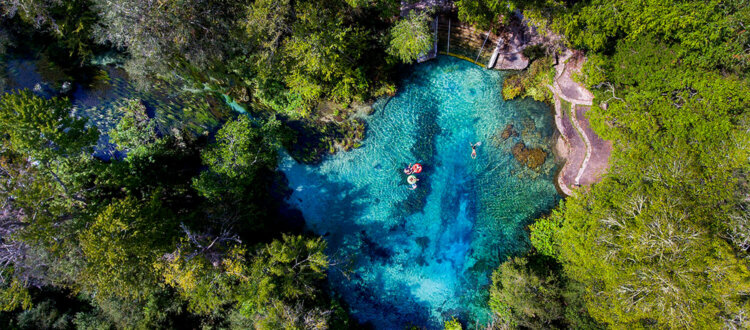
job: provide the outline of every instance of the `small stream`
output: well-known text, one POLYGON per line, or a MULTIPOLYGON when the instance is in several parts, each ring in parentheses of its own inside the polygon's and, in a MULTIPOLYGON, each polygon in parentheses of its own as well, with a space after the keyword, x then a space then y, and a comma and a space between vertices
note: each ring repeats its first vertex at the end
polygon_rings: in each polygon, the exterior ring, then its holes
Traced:
POLYGON ((96 125, 103 134, 97 149, 98 156, 104 156, 112 152, 111 146, 107 144, 107 132, 116 125, 122 115, 117 110, 125 98, 140 99, 150 115, 157 123, 158 129, 164 133, 173 129, 183 129, 199 134, 214 130, 235 111, 244 112, 243 108, 225 95, 218 96, 207 91, 200 93, 179 86, 163 83, 159 85, 152 85, 149 90, 139 90, 123 70, 112 66, 102 66, 90 85, 70 84, 59 73, 59 69, 49 66, 43 61, 27 59, 10 59, 6 64, 4 72, 6 80, 5 89, 0 92, 5 92, 22 89, 30 89, 40 96, 49 97, 63 93, 70 99, 78 114, 89 118, 92 125, 96 125))

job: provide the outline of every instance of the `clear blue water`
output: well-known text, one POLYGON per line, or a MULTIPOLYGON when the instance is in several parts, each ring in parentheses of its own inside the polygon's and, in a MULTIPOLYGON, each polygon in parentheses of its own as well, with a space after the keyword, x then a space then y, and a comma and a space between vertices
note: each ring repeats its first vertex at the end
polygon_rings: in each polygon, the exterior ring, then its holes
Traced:
POLYGON ((434 61, 414 66, 403 78, 396 97, 376 101, 374 114, 366 119, 368 123, 367 137, 359 149, 330 156, 318 165, 301 165, 286 155, 280 166, 287 176, 293 192, 288 201, 301 210, 310 229, 326 238, 334 265, 329 272, 330 287, 348 304, 353 315, 362 322, 369 322, 378 328, 389 329, 412 325, 441 329, 444 321, 454 316, 471 325, 488 322, 487 291, 492 271, 510 255, 527 251, 529 247, 527 225, 535 218, 555 206, 559 199, 553 180, 557 167, 551 153, 554 128, 553 118, 548 106, 531 100, 503 101, 499 91, 504 73, 486 70, 468 62, 448 57, 440 57, 434 61), (541 169, 531 170, 513 158, 510 148, 520 140, 530 147, 541 147, 550 154, 541 169), (418 161, 424 165, 417 190, 409 191, 403 167, 418 161), (519 135, 505 140, 499 137, 507 124, 513 124, 519 135), (482 141, 477 159, 471 159, 470 143, 482 141))

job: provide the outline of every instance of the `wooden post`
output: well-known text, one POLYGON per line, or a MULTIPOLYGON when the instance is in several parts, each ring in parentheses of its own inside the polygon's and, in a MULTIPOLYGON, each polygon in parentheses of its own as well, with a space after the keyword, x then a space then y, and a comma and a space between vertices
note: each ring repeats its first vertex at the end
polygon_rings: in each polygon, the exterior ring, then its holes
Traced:
POLYGON ((435 21, 435 33, 434 52, 434 56, 436 57, 438 53, 438 38, 439 20, 439 15, 436 14, 435 21))
POLYGON ((449 17, 448 33, 447 46, 447 48, 446 53, 450 53, 450 49, 449 51, 450 45, 450 41, 451 25, 451 21, 449 17))

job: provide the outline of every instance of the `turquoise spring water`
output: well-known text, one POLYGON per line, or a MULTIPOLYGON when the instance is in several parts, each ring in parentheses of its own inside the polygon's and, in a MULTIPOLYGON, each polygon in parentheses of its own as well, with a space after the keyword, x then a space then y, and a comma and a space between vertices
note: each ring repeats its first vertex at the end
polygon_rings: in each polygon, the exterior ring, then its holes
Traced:
POLYGON ((551 155, 554 123, 548 106, 531 100, 503 101, 499 91, 504 73, 483 69, 471 63, 449 57, 440 57, 434 61, 414 66, 405 74, 396 97, 376 101, 373 115, 367 118, 368 126, 367 137, 359 149, 330 156, 318 165, 300 165, 286 155, 279 166, 287 176, 293 192, 288 201, 301 210, 310 229, 326 238, 334 265, 328 273, 332 290, 346 302, 355 318, 383 329, 400 329, 410 325, 440 329, 445 320, 455 317, 472 326, 490 321, 487 303, 491 272, 509 256, 529 249, 527 224, 555 206, 560 198, 553 183, 557 165, 551 155), (514 159, 510 149, 521 140, 528 147, 542 147, 549 155, 539 170, 529 169, 514 159), (416 191, 409 190, 403 168, 414 161, 424 165, 416 191), (519 134, 504 141, 500 134, 511 123, 519 134), (470 143, 482 141, 477 159, 471 159, 470 143))

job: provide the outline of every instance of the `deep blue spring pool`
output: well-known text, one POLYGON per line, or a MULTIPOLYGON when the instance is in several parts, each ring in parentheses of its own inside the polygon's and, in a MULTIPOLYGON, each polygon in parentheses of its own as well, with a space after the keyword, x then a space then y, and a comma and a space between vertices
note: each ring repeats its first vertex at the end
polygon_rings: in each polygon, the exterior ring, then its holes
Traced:
POLYGON ((376 101, 373 114, 368 119, 367 137, 359 149, 330 156, 318 165, 300 165, 286 155, 280 165, 294 191, 288 201, 303 212, 309 229, 324 236, 329 244, 329 252, 335 264, 328 273, 331 287, 348 305, 352 314, 361 321, 386 329, 415 325, 430 328, 441 328, 445 320, 454 317, 472 325, 490 320, 487 291, 492 271, 510 255, 529 249, 527 226, 536 217, 555 206, 559 197, 553 182, 557 166, 552 155, 554 121, 548 106, 531 100, 503 101, 499 91, 504 73, 484 69, 468 62, 448 57, 440 57, 434 61, 413 66, 403 79, 396 97, 376 101), (521 141, 529 148, 541 148, 549 154, 542 166, 534 171, 513 158, 512 147, 521 141), (416 191, 409 190, 403 168, 415 161, 424 165, 416 191), (501 136, 507 124, 512 124, 517 134, 504 140, 501 136), (477 159, 471 159, 470 143, 480 141, 477 159))

